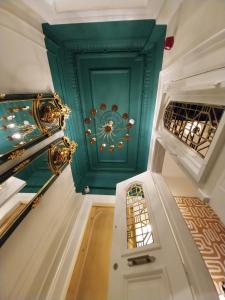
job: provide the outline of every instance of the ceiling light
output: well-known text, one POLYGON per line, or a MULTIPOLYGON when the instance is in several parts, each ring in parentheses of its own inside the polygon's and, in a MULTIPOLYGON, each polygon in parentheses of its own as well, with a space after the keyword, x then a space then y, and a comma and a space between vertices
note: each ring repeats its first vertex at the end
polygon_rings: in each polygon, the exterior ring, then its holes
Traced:
POLYGON ((21 137, 22 137, 20 133, 14 133, 11 137, 14 139, 21 139, 21 137))
POLYGON ((128 113, 126 112, 121 115, 118 110, 119 110, 119 106, 117 104, 113 104, 108 110, 106 103, 100 103, 99 109, 95 108, 90 109, 90 115, 84 119, 84 123, 89 126, 85 130, 85 134, 89 139, 89 144, 96 144, 101 152, 107 149, 109 152, 113 153, 116 149, 120 149, 120 150, 124 148, 124 141, 126 142, 130 140, 130 130, 135 124, 135 120, 132 118, 129 119, 128 113))

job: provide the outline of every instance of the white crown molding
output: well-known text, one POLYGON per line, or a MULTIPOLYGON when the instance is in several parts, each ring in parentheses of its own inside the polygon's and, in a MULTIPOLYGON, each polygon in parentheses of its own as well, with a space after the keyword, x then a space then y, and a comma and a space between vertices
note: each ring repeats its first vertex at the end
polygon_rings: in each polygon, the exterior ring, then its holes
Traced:
POLYGON ((24 38, 29 40, 34 43, 38 46, 45 51, 46 51, 44 40, 44 36, 43 33, 33 26, 15 15, 8 11, 0 7, 0 25, 1 27, 10 31, 24 38))
POLYGON ((38 15, 34 12, 31 7, 26 5, 20 0, 15 1, 13 0, 9 0, 5 1, 0 1, 0 8, 1 8, 7 11, 21 20, 35 28, 41 33, 42 32, 42 28, 41 24, 42 24, 44 20, 38 15))
POLYGON ((179 8, 183 1, 184 0, 166 0, 162 6, 157 18, 156 19, 156 23, 159 24, 169 24, 172 18, 175 14, 176 12, 179 8))
POLYGON ((6 3, 2 3, 1 6, 11 12, 13 12, 22 19, 31 24, 35 27, 41 29, 41 23, 46 22, 50 24, 63 24, 76 23, 99 22, 113 21, 130 20, 155 19, 157 24, 168 24, 171 19, 179 7, 183 0, 148 0, 148 3, 146 7, 123 8, 123 7, 116 9, 105 9, 91 10, 57 12, 55 2, 46 0, 20 0, 14 1, 10 0, 6 3))
POLYGON ((145 9, 155 1, 149 0, 138 0, 140 1, 133 0, 113 0, 115 1, 107 0, 93 0, 95 1, 89 0, 84 1, 82 0, 75 0, 77 1, 71 0, 53 0, 52 5, 56 6, 55 7, 56 12, 60 13, 78 11, 83 11, 100 10, 117 9, 121 9, 140 8, 145 9))
POLYGON ((192 49, 184 54, 176 58, 174 62, 169 66, 161 71, 161 75, 163 78, 164 83, 168 81, 175 81, 202 74, 211 71, 225 67, 224 55, 225 35, 225 29, 221 30, 206 40, 202 42, 192 49))
POLYGON ((183 0, 149 0, 147 7, 141 8, 129 8, 107 9, 90 10, 80 11, 57 12, 56 7, 54 1, 40 0, 39 1, 33 0, 19 0, 24 5, 28 7, 36 13, 44 22, 48 22, 50 24, 62 24, 75 23, 98 22, 111 21, 128 20, 153 19, 157 20, 157 24, 167 24, 183 0), (164 5, 166 7, 164 10, 164 5))
POLYGON ((53 19, 55 14, 54 11, 54 6, 52 6, 44 0, 37 0, 39 1, 33 0, 18 0, 21 1, 21 5, 23 5, 26 7, 28 7, 37 14, 42 21, 42 22, 46 22, 50 24, 52 24, 53 19))

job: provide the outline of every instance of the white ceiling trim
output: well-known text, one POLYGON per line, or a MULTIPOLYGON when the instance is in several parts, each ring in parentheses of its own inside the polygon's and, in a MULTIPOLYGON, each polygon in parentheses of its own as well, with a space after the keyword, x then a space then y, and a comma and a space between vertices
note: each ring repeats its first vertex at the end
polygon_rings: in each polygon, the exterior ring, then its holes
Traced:
POLYGON ((176 12, 177 11, 184 0, 166 0, 165 2, 164 0, 164 5, 163 5, 161 10, 156 20, 156 23, 159 24, 169 24, 169 23, 176 12))
MULTIPOLYGON (((34 11, 43 19, 50 24, 60 24, 73 23, 107 21, 126 20, 149 19, 157 19, 158 16, 166 0, 148 0, 147 6, 143 8, 134 8, 108 9, 104 9, 79 11, 61 12, 56 12, 55 1, 43 0, 21 0, 24 4, 34 11)), ((141 2, 142 4, 145 2, 141 2)))
MULTIPOLYGON (((75 23, 98 22, 111 21, 128 20, 151 19, 155 19, 158 24, 168 24, 168 23, 183 0, 143 0, 140 2, 142 6, 147 2, 147 6, 140 8, 131 8, 105 9, 105 6, 103 9, 93 10, 94 5, 93 4, 90 6, 90 10, 81 11, 57 12, 55 0, 16 0, 28 8, 38 16, 41 20, 50 24, 62 24, 75 23)), ((70 0, 64 0, 68 2, 70 0)), ((92 0, 93 3, 96 0, 92 0)), ((127 0, 127 4, 130 0, 127 0)), ((129 2, 133 5, 133 2, 129 2)))
POLYGON ((56 12, 61 13, 65 12, 80 11, 102 10, 115 9, 122 9, 141 8, 146 9, 151 1, 147 0, 115 0, 85 0, 87 1, 79 0, 53 0, 55 7, 56 12))

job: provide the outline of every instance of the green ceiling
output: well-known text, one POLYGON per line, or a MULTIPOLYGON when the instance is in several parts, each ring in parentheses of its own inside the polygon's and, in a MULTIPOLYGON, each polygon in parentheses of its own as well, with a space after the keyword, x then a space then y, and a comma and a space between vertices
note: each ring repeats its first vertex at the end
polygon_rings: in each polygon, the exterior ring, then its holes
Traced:
POLYGON ((130 21, 110 22, 88 23, 75 24, 57 25, 52 25, 44 24, 45 33, 48 29, 48 31, 57 41, 64 42, 73 40, 78 41, 83 40, 94 41, 99 40, 103 41, 113 40, 142 39, 146 39, 154 28, 155 24, 154 20, 144 20, 142 21, 130 21))
POLYGON ((48 50, 48 57, 55 89, 72 109, 72 114, 68 122, 66 133, 71 138, 77 141, 79 146, 72 163, 72 170, 78 193, 82 190, 84 186, 89 185, 92 193, 105 194, 113 194, 117 183, 146 170, 149 150, 158 79, 158 75, 161 68, 164 41, 166 29, 165 25, 156 25, 153 20, 141 20, 139 21, 129 21, 58 25, 43 24, 43 29, 46 39, 46 46, 48 50), (114 104, 119 105, 118 114, 128 113, 136 122, 135 126, 130 130, 131 139, 122 150, 118 150, 113 153, 99 151, 99 144, 91 145, 84 133, 88 126, 84 124, 84 118, 90 114, 90 109, 94 107, 98 109, 101 103, 105 103, 109 109, 114 104))

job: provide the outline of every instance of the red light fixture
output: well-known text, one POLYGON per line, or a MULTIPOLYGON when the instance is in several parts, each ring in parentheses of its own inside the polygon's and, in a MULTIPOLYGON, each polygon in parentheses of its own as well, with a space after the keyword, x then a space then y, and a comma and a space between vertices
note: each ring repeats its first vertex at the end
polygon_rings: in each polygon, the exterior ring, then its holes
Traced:
POLYGON ((164 49, 167 50, 171 50, 174 44, 174 36, 168 36, 170 37, 166 37, 165 42, 164 49))

